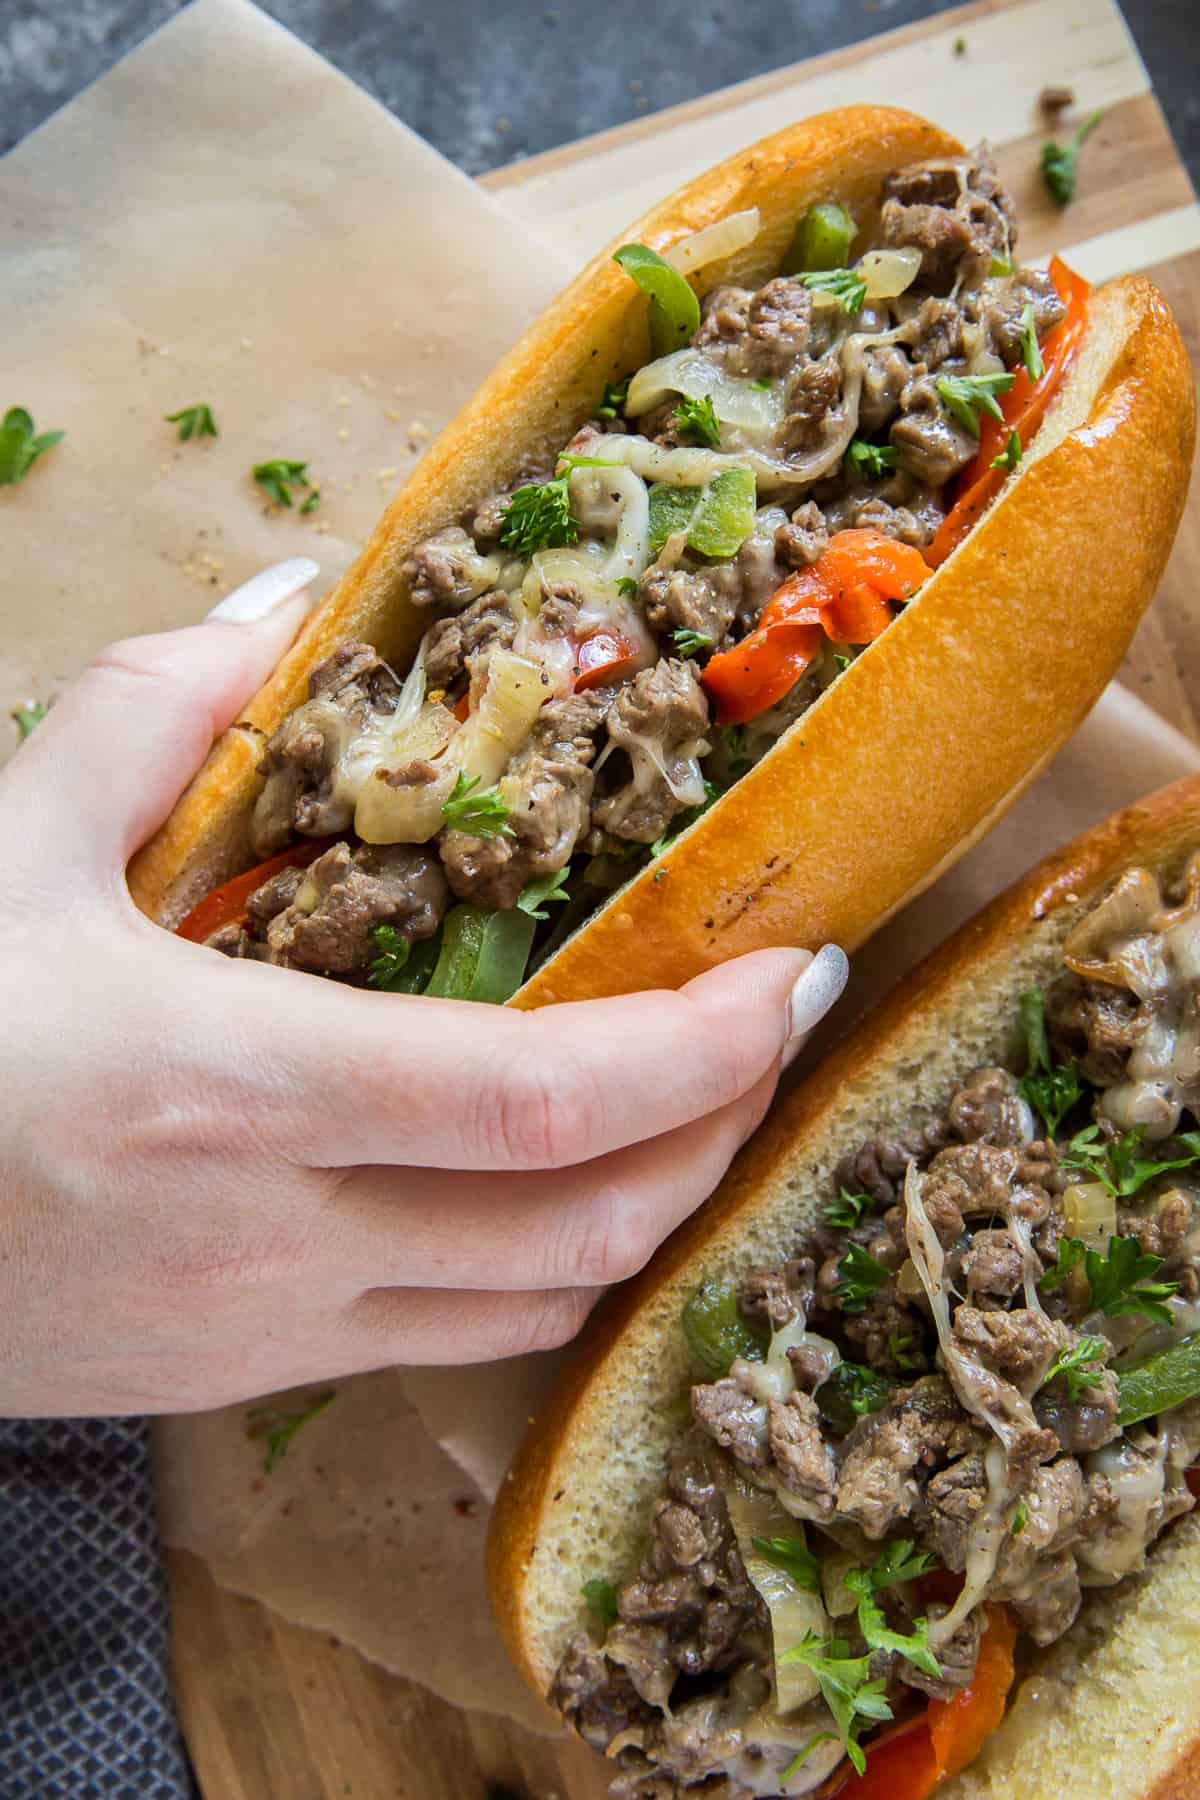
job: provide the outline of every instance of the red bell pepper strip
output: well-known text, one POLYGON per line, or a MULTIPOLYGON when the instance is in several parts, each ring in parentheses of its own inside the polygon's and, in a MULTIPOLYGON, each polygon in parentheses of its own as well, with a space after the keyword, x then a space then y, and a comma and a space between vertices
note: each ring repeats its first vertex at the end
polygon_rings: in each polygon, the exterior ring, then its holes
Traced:
POLYGON ((640 661, 638 647, 620 632, 602 627, 577 644, 575 660, 576 669, 575 690, 579 691, 620 681, 626 675, 636 672, 640 661))
POLYGON ((1053 282, 1068 311, 1041 345, 1044 371, 1035 383, 1023 367, 1016 370, 1013 385, 1000 400, 1001 421, 989 415, 981 420, 979 449, 959 477, 954 504, 924 555, 931 566, 938 567, 969 531, 1006 479, 1006 470, 990 467, 1015 429, 1024 452, 1036 434, 1074 356, 1086 328, 1090 285, 1055 256, 1049 266, 1053 282))
POLYGON ((1185 1481, 1190 1491, 1194 1497, 1200 1500, 1200 1465, 1189 1468, 1185 1473, 1185 1481))
POLYGON ((835 534, 817 563, 790 576, 767 602, 756 628, 731 649, 710 658, 700 679, 716 705, 718 724, 740 724, 756 717, 783 698, 818 652, 822 630, 833 642, 857 644, 872 642, 891 622, 890 600, 908 599, 929 575, 921 553, 872 530, 856 529, 835 534))
POLYGON ((867 1750, 867 1767, 862 1777, 854 1774, 837 1790, 837 1800, 927 1800, 941 1782, 966 1768, 1001 1721, 1014 1675, 1015 1624, 1006 1606, 989 1606, 975 1671, 969 1684, 947 1701, 931 1701, 918 1729, 885 1736, 867 1750))
POLYGON ((247 916, 246 902, 251 894, 270 877, 286 867, 305 867, 319 856, 334 840, 328 837, 297 844, 224 884, 202 899, 176 929, 176 934, 190 941, 203 943, 218 929, 231 923, 244 923, 247 916))

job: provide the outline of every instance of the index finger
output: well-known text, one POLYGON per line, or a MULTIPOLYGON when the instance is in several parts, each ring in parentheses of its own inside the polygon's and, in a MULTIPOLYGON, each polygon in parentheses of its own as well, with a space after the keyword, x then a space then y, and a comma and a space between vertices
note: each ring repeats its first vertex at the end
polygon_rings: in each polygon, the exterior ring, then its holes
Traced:
MULTIPOLYGON (((551 1006, 534 1012, 349 989, 259 964, 213 960, 207 970, 209 991, 223 990, 220 1036, 242 1038, 241 1066, 254 1069, 263 1085, 253 1130, 260 1140, 265 1130, 290 1159, 310 1166, 339 1167, 368 1163, 476 1170, 557 1168, 579 1163, 681 1127, 742 1097, 777 1063, 789 1035, 789 995, 813 959, 803 950, 760 951, 706 973, 679 990, 551 1006)), ((203 950, 179 943, 178 954, 204 955, 203 950)), ((829 986, 828 962, 813 972, 829 986)))

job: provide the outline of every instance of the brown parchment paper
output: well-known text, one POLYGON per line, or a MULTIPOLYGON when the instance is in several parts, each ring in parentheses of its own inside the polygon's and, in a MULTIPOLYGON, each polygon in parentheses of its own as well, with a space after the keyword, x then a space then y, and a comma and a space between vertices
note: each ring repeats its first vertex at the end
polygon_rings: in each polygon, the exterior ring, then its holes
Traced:
MULTIPOLYGON (((521 237, 522 227, 356 89, 243 0, 201 0, 0 164, 0 289, 7 305, 0 402, 29 406, 40 428, 64 427, 69 435, 20 488, 0 490, 4 625, 0 638, 0 742, 8 705, 50 696, 103 640, 195 619, 219 593, 264 564, 304 550, 335 579, 424 445, 568 273, 544 242, 521 237), (310 518, 269 508, 247 476, 252 462, 276 455, 308 461, 323 498, 310 518), (179 445, 161 415, 201 400, 214 406, 219 441, 179 445)), ((301 1432, 270 1476, 242 1408, 161 1423, 157 1439, 165 1536, 206 1558, 218 1581, 342 1639, 452 1700, 546 1726, 507 1665, 488 1620, 481 1576, 486 1500, 559 1362, 542 1356, 482 1368, 384 1373, 339 1383, 337 1401, 301 1432)), ((989 843, 859 957, 843 1020, 968 912, 1050 846, 1130 797, 1199 764, 1197 752, 1121 690, 1111 690, 1082 733, 989 843)))

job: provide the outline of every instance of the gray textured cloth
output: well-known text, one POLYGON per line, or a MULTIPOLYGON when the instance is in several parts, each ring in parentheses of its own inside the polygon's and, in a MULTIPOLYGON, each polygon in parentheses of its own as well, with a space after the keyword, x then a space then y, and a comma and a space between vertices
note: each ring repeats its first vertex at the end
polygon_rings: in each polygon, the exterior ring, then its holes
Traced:
POLYGON ((3 1800, 189 1800, 194 1790, 171 1698, 167 1596, 158 1550, 147 1424, 142 1420, 0 1421, 0 1792, 3 1800))

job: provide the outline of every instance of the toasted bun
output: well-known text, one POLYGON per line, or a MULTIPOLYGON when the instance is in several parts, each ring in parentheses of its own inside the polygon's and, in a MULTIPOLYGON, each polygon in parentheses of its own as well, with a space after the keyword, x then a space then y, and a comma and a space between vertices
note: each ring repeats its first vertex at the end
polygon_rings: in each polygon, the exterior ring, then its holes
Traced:
MULTIPOLYGON (((1193 384, 1179 333, 1163 301, 1146 281, 1127 277, 1096 292, 1083 348, 1036 441, 992 508, 891 628, 833 685, 759 765, 558 951, 513 999, 520 1007, 679 983, 742 951, 780 943, 856 945, 967 848, 1013 801, 1078 724, 1116 668, 1159 577, 1182 509, 1194 430, 1193 384)), ((306 694, 309 671, 343 641, 366 639, 403 667, 429 620, 409 600, 399 574, 404 557, 420 540, 511 480, 533 457, 553 454, 591 411, 602 383, 647 360, 646 301, 604 251, 547 310, 437 441, 388 510, 363 553, 246 712, 244 723, 227 732, 161 832, 130 865, 130 890, 145 912, 173 926, 205 892, 249 864, 248 827, 263 739, 306 694)), ((962 148, 939 128, 890 107, 849 107, 792 126, 698 177, 629 229, 629 235, 661 250, 736 209, 758 206, 763 228, 751 247, 703 272, 705 288, 730 280, 759 284, 778 268, 798 217, 815 201, 839 197, 870 232, 884 176, 898 165, 962 148)))
MULTIPOLYGON (((902 983, 807 1080, 782 1098, 709 1203, 672 1236, 641 1275, 610 1295, 585 1332, 569 1374, 531 1432, 499 1496, 490 1539, 489 1568, 495 1615, 514 1659, 536 1691, 545 1694, 567 1637, 585 1618, 579 1587, 597 1573, 633 1572, 661 1484, 667 1448, 688 1417, 689 1358, 679 1322, 684 1304, 702 1278, 734 1278, 754 1265, 785 1260, 819 1212, 839 1157, 868 1137, 939 1113, 967 1070, 1003 1058, 1019 993, 1054 976, 1070 926, 1121 870, 1135 862, 1172 875, 1200 840, 1200 778, 1192 776, 1115 816, 1051 857, 976 917, 902 983)), ((1092 1593, 1076 1626, 1023 1679, 1009 1715, 969 1772, 940 1790, 950 1800, 1037 1800, 1063 1792, 1078 1800, 1178 1800, 1200 1793, 1196 1770, 1184 1773, 1185 1758, 1200 1754, 1200 1520, 1185 1522, 1152 1556, 1149 1573, 1114 1593, 1092 1593)))

